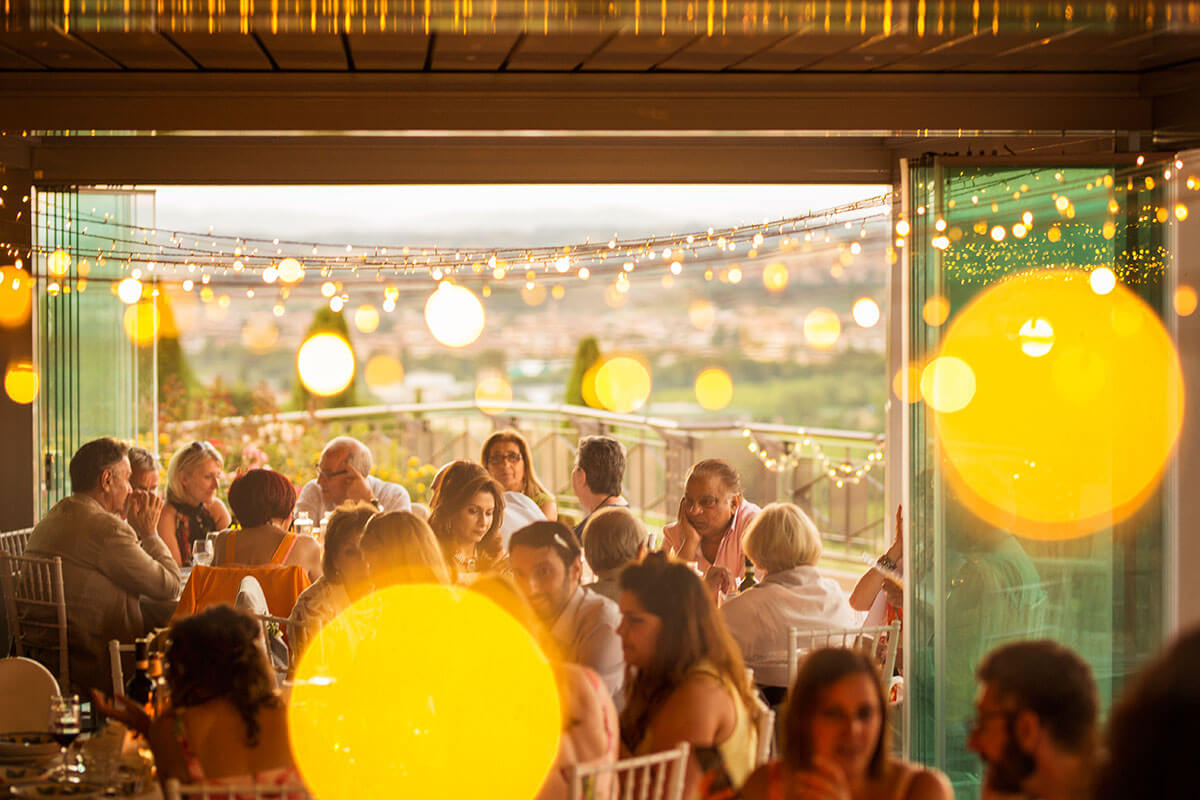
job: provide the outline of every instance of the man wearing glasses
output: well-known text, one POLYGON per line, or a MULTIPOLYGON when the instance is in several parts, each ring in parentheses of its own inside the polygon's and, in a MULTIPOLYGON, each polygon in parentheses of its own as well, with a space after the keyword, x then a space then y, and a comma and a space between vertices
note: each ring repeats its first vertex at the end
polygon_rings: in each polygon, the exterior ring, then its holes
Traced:
POLYGON ((1097 695, 1090 668, 1077 654, 1050 640, 1016 642, 999 648, 986 656, 976 672, 981 686, 968 745, 982 759, 986 767, 984 798, 1011 796, 1049 800, 1069 800, 1091 798, 1091 781, 1097 765, 1097 695))
POLYGON ((403 486, 383 481, 369 474, 373 466, 372 454, 364 444, 352 437, 340 436, 331 440, 325 447, 315 468, 317 476, 302 488, 295 507, 296 515, 306 511, 315 522, 319 522, 325 513, 348 501, 363 501, 371 504, 381 511, 410 510, 412 505, 408 492, 403 486))

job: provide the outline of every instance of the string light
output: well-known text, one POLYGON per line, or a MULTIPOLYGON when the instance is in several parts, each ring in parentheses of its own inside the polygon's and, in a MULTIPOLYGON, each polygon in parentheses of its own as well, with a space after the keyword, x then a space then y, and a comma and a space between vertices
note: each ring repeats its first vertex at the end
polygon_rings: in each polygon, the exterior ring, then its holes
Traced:
POLYGON ((864 461, 856 463, 848 459, 835 460, 829 457, 816 439, 810 436, 804 436, 803 428, 799 431, 801 438, 778 441, 779 455, 771 455, 771 448, 760 440, 757 432, 745 427, 743 435, 747 442, 747 450, 758 458, 764 467, 770 471, 780 473, 795 470, 803 461, 814 461, 818 474, 823 474, 842 485, 858 485, 872 469, 883 464, 884 446, 880 443, 868 453, 864 461))

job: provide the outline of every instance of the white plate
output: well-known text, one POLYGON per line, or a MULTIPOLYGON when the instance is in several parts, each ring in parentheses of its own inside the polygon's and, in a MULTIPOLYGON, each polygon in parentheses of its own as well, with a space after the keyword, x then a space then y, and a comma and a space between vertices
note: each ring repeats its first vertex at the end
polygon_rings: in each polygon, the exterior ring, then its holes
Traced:
POLYGON ((40 798, 44 800, 57 800, 61 798, 71 798, 78 800, 85 798, 95 798, 103 796, 106 788, 103 784, 86 782, 72 783, 63 783, 51 781, 42 781, 19 786, 13 786, 10 790, 13 795, 24 798, 40 798))
POLYGON ((0 757, 6 761, 17 760, 30 760, 51 755, 60 751, 59 745, 48 733, 42 732, 0 733, 0 757))

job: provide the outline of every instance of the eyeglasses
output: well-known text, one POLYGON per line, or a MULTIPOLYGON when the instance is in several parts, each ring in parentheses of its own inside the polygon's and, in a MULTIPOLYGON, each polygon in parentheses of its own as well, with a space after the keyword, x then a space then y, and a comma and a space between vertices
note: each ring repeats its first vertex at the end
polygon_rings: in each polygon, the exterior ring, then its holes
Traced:
POLYGON ((496 466, 502 465, 506 462, 510 464, 514 464, 524 461, 520 453, 509 453, 507 454, 494 454, 488 457, 487 462, 489 465, 496 466))
POLYGON ((313 468, 317 474, 319 479, 329 480, 348 473, 349 469, 343 469, 336 472, 330 472, 324 469, 319 463, 313 464, 313 468))
POLYGON ((727 498, 707 495, 696 499, 684 496, 683 501, 684 507, 692 507, 697 505, 704 510, 712 510, 722 503, 727 498))

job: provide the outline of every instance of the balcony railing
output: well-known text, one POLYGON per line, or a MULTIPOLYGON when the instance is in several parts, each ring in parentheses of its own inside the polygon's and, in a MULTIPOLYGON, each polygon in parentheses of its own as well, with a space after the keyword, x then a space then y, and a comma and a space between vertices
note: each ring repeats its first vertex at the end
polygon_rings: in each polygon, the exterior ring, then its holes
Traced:
MULTIPOLYGON (((882 434, 754 423, 681 421, 668 418, 614 413, 580 406, 511 402, 501 411, 481 409, 470 401, 429 404, 396 404, 282 413, 254 418, 229 418, 227 424, 258 428, 283 423, 326 426, 330 437, 351 430, 379 453, 384 443, 400 441, 409 453, 436 466, 457 458, 479 460, 482 443, 495 430, 517 429, 529 443, 538 477, 557 498, 562 513, 579 517, 580 510, 571 488, 570 477, 578 438, 593 434, 611 434, 626 446, 625 496, 654 533, 675 517, 687 471, 694 462, 711 457, 724 458, 739 470, 747 498, 761 505, 775 501, 792 501, 806 510, 821 529, 826 549, 850 559, 881 549, 884 537, 882 434)), ((183 436, 207 423, 197 422, 175 423, 173 434, 183 436)))

